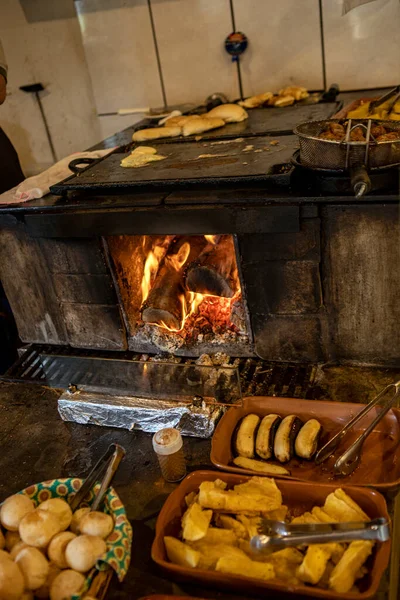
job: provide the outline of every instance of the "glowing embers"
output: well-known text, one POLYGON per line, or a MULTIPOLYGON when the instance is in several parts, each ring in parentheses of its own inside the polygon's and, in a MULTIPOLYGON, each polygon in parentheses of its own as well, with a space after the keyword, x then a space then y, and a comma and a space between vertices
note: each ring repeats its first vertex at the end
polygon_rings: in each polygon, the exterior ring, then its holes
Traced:
MULTIPOLYGON (((233 241, 233 237, 228 235, 218 236, 181 236, 171 241, 166 239, 161 245, 156 239, 146 257, 141 285, 142 295, 141 317, 143 322, 179 334, 184 338, 214 333, 220 334, 226 331, 237 331, 232 312, 236 314, 241 293, 233 241)), ((145 239, 142 244, 148 243, 145 239)))

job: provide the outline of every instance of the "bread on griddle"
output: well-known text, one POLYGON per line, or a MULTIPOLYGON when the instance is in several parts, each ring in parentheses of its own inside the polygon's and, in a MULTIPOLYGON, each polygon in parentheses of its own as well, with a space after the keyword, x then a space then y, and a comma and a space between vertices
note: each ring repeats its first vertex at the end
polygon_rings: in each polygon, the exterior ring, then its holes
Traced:
POLYGON ((225 126, 225 121, 220 118, 210 118, 206 117, 199 119, 194 119, 188 122, 183 126, 182 130, 183 136, 187 136, 196 134, 200 134, 210 130, 225 126))
POLYGON ((181 115, 179 116, 174 116, 169 118, 165 123, 165 127, 176 126, 180 127, 182 128, 185 124, 194 120, 197 120, 203 118, 199 115, 181 115))
POLYGON ((210 110, 205 116, 207 118, 218 118, 222 119, 227 123, 239 122, 243 121, 248 118, 248 113, 240 106, 236 104, 222 104, 210 110))
POLYGON ((163 127, 159 127, 147 129, 143 129, 135 132, 132 137, 133 142, 141 142, 151 140, 155 140, 160 138, 173 137, 178 137, 181 133, 181 127, 177 126, 167 126, 163 127))

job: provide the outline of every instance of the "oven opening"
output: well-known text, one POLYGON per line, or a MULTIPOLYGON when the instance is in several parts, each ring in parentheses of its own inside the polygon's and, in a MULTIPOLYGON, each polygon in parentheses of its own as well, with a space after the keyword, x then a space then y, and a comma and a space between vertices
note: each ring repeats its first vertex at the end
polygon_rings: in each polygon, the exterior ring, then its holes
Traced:
POLYGON ((129 346, 131 350, 146 351, 156 350, 189 355, 198 355, 203 352, 223 350, 242 355, 249 346, 249 328, 233 235, 157 236, 142 235, 138 236, 111 236, 106 239, 107 249, 129 336, 129 346))

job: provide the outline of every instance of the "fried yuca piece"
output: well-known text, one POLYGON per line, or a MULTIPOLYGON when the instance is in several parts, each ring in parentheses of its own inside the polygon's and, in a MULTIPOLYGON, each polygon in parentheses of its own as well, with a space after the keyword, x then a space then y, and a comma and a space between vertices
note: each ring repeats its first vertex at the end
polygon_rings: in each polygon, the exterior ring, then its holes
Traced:
POLYGON ((237 547, 226 544, 208 544, 202 541, 195 543, 197 544, 197 548, 201 556, 198 564, 198 568, 210 570, 215 569, 218 562, 221 557, 224 557, 230 560, 234 560, 237 559, 242 561, 248 559, 247 555, 237 547))
POLYGON ((230 516, 221 514, 217 516, 216 521, 216 525, 224 529, 233 531, 236 537, 240 539, 247 539, 248 535, 246 528, 243 524, 236 519, 230 516))
POLYGON ((185 541, 195 541, 205 537, 209 527, 212 517, 212 510, 203 510, 199 504, 193 503, 185 513, 182 519, 182 536, 185 541))
POLYGON ((223 544, 234 546, 238 544, 238 540, 233 530, 226 529, 222 529, 214 527, 209 527, 207 532, 205 536, 198 541, 191 543, 191 546, 197 549, 199 549, 197 545, 203 543, 210 545, 223 544))
POLYGON ((185 502, 187 507, 189 508, 192 504, 198 500, 198 495, 194 492, 192 492, 185 496, 185 502))
POLYGON ((354 522, 361 521, 365 522, 370 520, 368 516, 342 489, 338 488, 332 493, 327 496, 323 509, 327 514, 335 519, 339 522, 354 522))
POLYGON ((274 480, 264 477, 254 477, 247 482, 236 486, 231 490, 223 490, 217 487, 214 482, 204 482, 200 485, 199 494, 199 502, 202 507, 229 513, 257 513, 269 511, 277 509, 282 505, 282 496, 280 491, 276 485, 274 480))
POLYGON ((262 563, 251 560, 250 558, 228 557, 223 556, 218 561, 216 565, 216 571, 253 578, 265 580, 269 580, 275 578, 275 570, 272 564, 268 563, 262 563))
POLYGON ((308 546, 306 554, 302 562, 297 571, 297 576, 301 581, 315 585, 319 582, 323 575, 331 555, 331 552, 327 544, 314 544, 309 546, 308 546))
POLYGON ((288 511, 288 507, 284 505, 283 505, 277 509, 263 513, 263 517, 267 519, 282 521, 285 521, 288 511))
POLYGON ((201 557, 200 552, 171 536, 164 537, 164 542, 168 558, 173 563, 185 567, 197 567, 201 557))
POLYGON ((242 524, 246 529, 247 533, 247 538, 250 539, 255 536, 259 534, 259 530, 261 526, 262 521, 261 517, 249 517, 245 515, 237 515, 237 518, 242 524))
POLYGON ((338 564, 335 566, 329 579, 329 588, 339 593, 347 593, 352 587, 362 566, 370 554, 371 554, 374 543, 370 541, 353 541, 347 548, 338 564))

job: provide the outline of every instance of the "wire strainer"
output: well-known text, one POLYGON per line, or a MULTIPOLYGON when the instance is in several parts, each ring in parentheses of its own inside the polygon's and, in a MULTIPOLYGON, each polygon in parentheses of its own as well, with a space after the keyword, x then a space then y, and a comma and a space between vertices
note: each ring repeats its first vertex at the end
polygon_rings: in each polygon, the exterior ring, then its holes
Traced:
POLYGON ((374 121, 364 119, 356 120, 331 119, 322 121, 313 121, 300 124, 294 129, 294 133, 298 135, 300 143, 300 160, 303 165, 313 168, 322 168, 336 170, 348 169, 355 164, 362 164, 368 168, 391 166, 400 164, 400 122, 390 121, 377 121, 376 124, 383 125, 388 132, 398 132, 399 140, 395 141, 376 141, 371 134, 366 141, 353 141, 348 139, 347 132, 358 126, 364 127, 366 135, 374 121), (346 138, 341 141, 321 139, 318 137, 330 124, 335 122, 345 126, 346 138))

